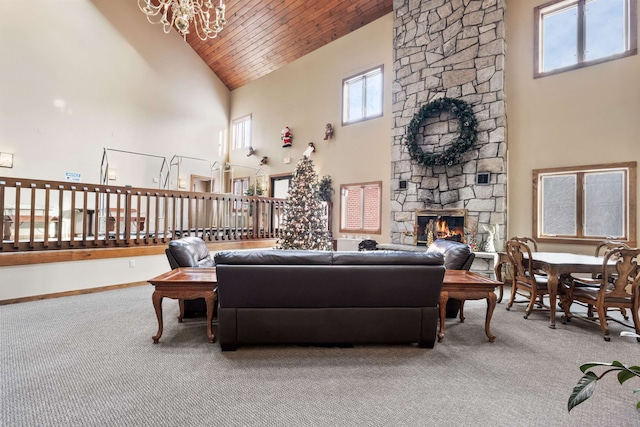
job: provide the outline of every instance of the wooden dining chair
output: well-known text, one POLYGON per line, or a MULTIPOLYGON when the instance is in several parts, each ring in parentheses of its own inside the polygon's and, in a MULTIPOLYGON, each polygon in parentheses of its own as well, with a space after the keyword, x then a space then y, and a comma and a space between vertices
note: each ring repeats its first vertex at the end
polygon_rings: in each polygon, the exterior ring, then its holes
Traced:
POLYGON ((600 277, 596 279, 580 279, 574 278, 571 284, 563 296, 564 314, 561 321, 565 323, 574 317, 570 310, 572 304, 577 301, 595 308, 603 336, 606 341, 610 341, 607 319, 607 312, 608 308, 631 309, 633 323, 636 333, 640 334, 640 322, 638 312, 640 305, 640 265, 640 248, 631 248, 617 247, 606 252, 600 277), (610 262, 615 262, 615 272, 610 271, 610 262), (588 286, 594 283, 598 283, 598 287, 588 286))
POLYGON ((547 277, 536 274, 533 268, 531 250, 529 246, 518 238, 509 239, 505 244, 505 249, 508 257, 513 278, 512 283, 511 295, 507 307, 509 311, 514 303, 529 302, 524 317, 526 320, 533 310, 536 303, 540 309, 544 307, 543 299, 544 295, 548 295, 547 277), (524 293, 528 294, 528 299, 525 300, 515 301, 516 295, 527 297, 524 293))
MULTIPOLYGON (((594 256, 598 257, 603 256, 612 249, 621 248, 629 249, 630 247, 623 242, 612 240, 603 240, 596 245, 594 256)), ((579 278, 575 285, 576 286, 599 288, 602 275, 601 273, 594 273, 592 276, 593 281, 586 281, 579 278)), ((593 306, 589 304, 587 313, 588 317, 593 317, 593 306)), ((629 320, 625 308, 621 308, 620 311, 625 320, 629 320)), ((614 275, 610 275, 608 279, 613 280, 614 275)))

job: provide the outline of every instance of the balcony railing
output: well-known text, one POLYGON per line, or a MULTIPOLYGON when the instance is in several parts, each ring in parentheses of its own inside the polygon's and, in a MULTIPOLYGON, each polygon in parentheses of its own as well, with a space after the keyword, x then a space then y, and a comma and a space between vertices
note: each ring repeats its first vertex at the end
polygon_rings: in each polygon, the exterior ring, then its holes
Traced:
POLYGON ((0 210, 3 214, 2 239, 1 252, 37 251, 165 245, 171 240, 185 236, 200 236, 207 242, 267 239, 278 238, 283 209, 287 202, 283 199, 130 187, 108 186, 92 184, 0 177, 0 210))

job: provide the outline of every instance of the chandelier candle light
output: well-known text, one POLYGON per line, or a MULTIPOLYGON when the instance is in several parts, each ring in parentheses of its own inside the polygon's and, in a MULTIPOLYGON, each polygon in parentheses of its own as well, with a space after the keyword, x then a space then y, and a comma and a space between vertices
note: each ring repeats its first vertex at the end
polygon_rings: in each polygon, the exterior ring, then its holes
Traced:
POLYGON ((169 33, 173 25, 186 42, 186 36, 190 33, 189 28, 191 20, 195 28, 195 32, 201 40, 205 40, 215 38, 227 22, 225 18, 225 6, 221 0, 218 6, 214 6, 210 0, 154 0, 138 0, 138 5, 141 11, 147 16, 147 20, 153 24, 162 24, 165 33, 169 33), (215 10, 215 19, 211 20, 211 9, 215 10))

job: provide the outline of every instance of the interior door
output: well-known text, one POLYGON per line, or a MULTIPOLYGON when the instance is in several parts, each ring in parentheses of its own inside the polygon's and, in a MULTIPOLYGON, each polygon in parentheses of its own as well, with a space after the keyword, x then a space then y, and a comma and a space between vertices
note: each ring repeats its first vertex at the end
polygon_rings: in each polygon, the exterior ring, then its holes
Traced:
MULTIPOLYGON (((190 222, 198 231, 215 226, 212 221, 215 216, 213 213, 213 206, 212 201, 208 200, 197 199, 191 202, 189 212, 190 218, 190 222)), ((195 175, 191 175, 190 180, 190 191, 200 193, 211 193, 214 187, 214 181, 209 177, 195 175)))

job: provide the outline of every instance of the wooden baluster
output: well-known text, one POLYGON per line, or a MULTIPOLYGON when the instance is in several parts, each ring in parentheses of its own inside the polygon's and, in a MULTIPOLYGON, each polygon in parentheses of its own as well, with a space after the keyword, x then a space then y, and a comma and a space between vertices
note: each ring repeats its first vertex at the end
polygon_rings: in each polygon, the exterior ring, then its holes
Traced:
MULTIPOLYGON (((64 185, 58 185, 58 238, 56 244, 57 248, 62 246, 62 226, 63 220, 62 222, 64 211, 64 185)), ((69 243, 74 242, 71 238, 69 243)))
MULTIPOLYGON (((76 186, 70 186, 71 192, 71 198, 70 221, 70 230, 69 247, 73 248, 75 244, 75 213, 76 191, 76 186)), ((59 194, 59 223, 61 226, 63 217, 64 186, 58 186, 59 194)), ((59 248, 62 244, 62 227, 60 227, 58 233, 58 240, 57 245, 59 248)))
POLYGON ((50 201, 50 184, 45 184, 44 187, 45 191, 44 222, 44 228, 43 247, 46 248, 48 247, 49 239, 50 213, 49 215, 50 201))
POLYGON ((31 194, 30 203, 30 210, 29 233, 29 248, 34 248, 35 232, 35 211, 36 197, 35 184, 31 182, 30 187, 31 194))

